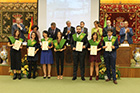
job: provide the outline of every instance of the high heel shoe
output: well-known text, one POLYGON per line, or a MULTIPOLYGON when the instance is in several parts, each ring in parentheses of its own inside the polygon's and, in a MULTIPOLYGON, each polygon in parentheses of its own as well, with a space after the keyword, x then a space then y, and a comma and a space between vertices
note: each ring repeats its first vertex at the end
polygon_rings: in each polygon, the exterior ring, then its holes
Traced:
POLYGON ((99 80, 99 76, 96 76, 96 80, 99 80))
POLYGON ((13 80, 17 79, 17 73, 15 73, 13 77, 13 80))
POLYGON ((92 80, 92 76, 91 75, 89 80, 92 80))
POLYGON ((18 79, 21 80, 22 76, 21 78, 21 73, 18 74, 18 79))
POLYGON ((50 77, 52 76, 48 75, 48 79, 52 78, 50 77))
POLYGON ((45 76, 44 74, 43 79, 46 79, 46 75, 45 76))
POLYGON ((63 77, 63 76, 61 76, 60 78, 62 81, 63 77))
POLYGON ((57 79, 60 79, 60 76, 57 76, 57 79))

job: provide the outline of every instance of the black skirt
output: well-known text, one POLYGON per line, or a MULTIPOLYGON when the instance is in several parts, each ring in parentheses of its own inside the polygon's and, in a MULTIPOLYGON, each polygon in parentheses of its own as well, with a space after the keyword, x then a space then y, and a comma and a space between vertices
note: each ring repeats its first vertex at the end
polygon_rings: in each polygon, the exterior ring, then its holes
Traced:
POLYGON ((11 60, 11 69, 14 70, 21 70, 21 51, 20 50, 18 51, 11 48, 10 52, 11 60))

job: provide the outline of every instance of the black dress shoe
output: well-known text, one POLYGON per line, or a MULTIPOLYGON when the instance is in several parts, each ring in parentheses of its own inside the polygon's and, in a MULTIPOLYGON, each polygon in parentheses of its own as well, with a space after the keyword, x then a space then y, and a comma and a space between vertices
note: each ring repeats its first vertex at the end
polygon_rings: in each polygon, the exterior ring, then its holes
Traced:
POLYGON ((13 79, 13 80, 17 79, 17 74, 18 73, 14 74, 13 79))
POLYGON ((76 80, 77 78, 78 77, 73 77, 72 80, 76 80))
POLYGON ((51 77, 48 77, 49 80, 51 77))
POLYGON ((111 81, 111 79, 107 79, 105 80, 106 82, 111 81))
POLYGON ((43 77, 43 79, 46 79, 46 77, 43 77))
POLYGON ((30 73, 28 76, 28 79, 32 78, 31 77, 30 73))
POLYGON ((85 81, 85 78, 83 77, 81 77, 81 80, 85 81))
POLYGON ((21 73, 18 74, 18 79, 21 80, 22 76, 21 78, 21 73))
POLYGON ((37 78, 35 77, 37 76, 33 75, 33 79, 37 78))
POLYGON ((118 84, 116 80, 113 80, 114 85, 115 84, 118 84))

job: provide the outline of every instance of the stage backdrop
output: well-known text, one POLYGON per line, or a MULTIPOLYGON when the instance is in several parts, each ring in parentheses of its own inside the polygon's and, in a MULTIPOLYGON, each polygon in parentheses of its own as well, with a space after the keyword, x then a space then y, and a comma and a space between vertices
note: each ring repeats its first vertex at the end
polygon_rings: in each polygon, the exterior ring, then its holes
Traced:
POLYGON ((140 3, 138 4, 128 4, 114 3, 110 3, 106 4, 102 3, 100 6, 100 22, 103 28, 105 15, 107 15, 107 19, 110 19, 112 22, 112 24, 115 28, 116 26, 117 32, 117 36, 120 38, 119 34, 120 30, 120 29, 123 25, 123 23, 122 22, 126 20, 129 22, 129 27, 132 27, 133 29, 134 34, 133 38, 133 42, 136 43, 140 43, 140 3))
MULTIPOLYGON (((7 37, 10 36, 11 36, 11 28, 14 23, 15 23, 15 19, 18 17, 20 17, 23 24, 24 24, 27 31, 29 30, 30 22, 32 16, 33 16, 34 22, 34 24, 37 24, 37 20, 38 16, 37 11, 37 4, 36 2, 30 3, 31 2, 27 3, 24 2, 23 4, 22 2, 20 3, 14 2, 16 3, 12 2, 0 2, 0 42, 7 42, 7 37)), ((28 35, 26 34, 25 34, 26 36, 28 35)))
POLYGON ((60 28, 61 31, 63 31, 63 29, 66 25, 66 21, 70 20, 72 24, 74 27, 80 24, 80 21, 84 21, 86 23, 85 25, 89 30, 89 38, 91 35, 91 28, 93 27, 93 23, 95 20, 99 20, 99 6, 100 0, 38 0, 38 23, 41 33, 44 29, 48 29, 50 26, 51 22, 56 22, 57 27, 60 28))

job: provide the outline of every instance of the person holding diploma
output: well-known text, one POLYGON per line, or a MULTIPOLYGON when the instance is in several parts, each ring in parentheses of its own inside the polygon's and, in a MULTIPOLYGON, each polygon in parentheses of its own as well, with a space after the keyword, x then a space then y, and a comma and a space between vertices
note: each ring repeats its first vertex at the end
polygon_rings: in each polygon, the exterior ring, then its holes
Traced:
POLYGON ((53 64, 53 57, 52 50, 51 50, 53 47, 53 38, 49 38, 49 35, 47 31, 45 29, 43 32, 43 37, 45 38, 41 39, 42 44, 41 49, 42 47, 41 56, 40 63, 44 65, 43 66, 44 77, 42 78, 46 79, 46 63, 48 66, 48 79, 50 79, 51 75, 51 64, 53 64), (47 49, 43 49, 43 42, 45 41, 49 42, 48 43, 47 47, 46 45, 47 49))
POLYGON ((112 69, 113 83, 116 84, 117 84, 116 77, 116 67, 115 69, 116 61, 116 51, 119 47, 118 40, 116 36, 113 36, 113 32, 112 29, 108 29, 107 31, 107 35, 109 36, 104 37, 103 42, 103 47, 101 48, 105 49, 104 54, 104 58, 107 70, 107 73, 108 79, 106 79, 106 81, 110 81, 111 79, 111 72, 110 72, 112 69))
POLYGON ((40 48, 39 40, 37 34, 34 32, 32 32, 31 37, 32 38, 27 41, 27 51, 28 55, 27 58, 29 65, 29 72, 28 79, 32 78, 31 77, 31 73, 33 69, 33 79, 37 78, 36 77, 35 73, 36 75, 37 66, 38 56, 38 52, 40 48), (36 49, 34 50, 35 51, 31 53, 34 53, 32 55, 34 56, 31 56, 28 54, 32 52, 30 52, 31 50, 30 51, 31 47, 36 49))
POLYGON ((31 30, 30 36, 31 38, 31 33, 33 32, 37 33, 39 41, 40 43, 41 39, 41 36, 39 30, 38 32, 39 27, 37 25, 33 25, 31 28, 32 32, 31 30))
POLYGON ((20 36, 20 31, 16 29, 14 32, 13 36, 10 36, 8 39, 8 44, 7 44, 10 48, 11 46, 10 50, 11 64, 11 68, 14 72, 13 80, 18 79, 16 78, 21 79, 22 78, 21 75, 21 51, 22 47, 21 45, 19 50, 17 50, 13 49, 14 44, 16 41, 17 40, 21 41, 22 43, 23 41, 22 37, 21 39, 20 36))
POLYGON ((66 48, 66 39, 62 39, 62 34, 63 33, 59 32, 57 34, 57 39, 53 41, 55 54, 56 54, 56 61, 57 67, 56 65, 57 69, 57 75, 58 75, 57 79, 63 79, 63 75, 64 61, 64 51, 66 48), (59 58, 61 61, 61 74, 59 74, 59 58))
POLYGON ((97 49, 96 50, 94 49, 97 53, 95 55, 91 55, 91 53, 89 58, 90 64, 90 79, 88 80, 92 80, 93 73, 94 69, 94 61, 95 63, 96 76, 96 80, 100 79, 99 78, 99 65, 98 67, 99 63, 100 61, 101 63, 100 55, 100 51, 102 48, 101 44, 101 40, 97 38, 99 37, 98 36, 97 32, 94 32, 91 37, 91 40, 89 40, 89 45, 90 49, 89 47, 88 50, 91 51, 91 45, 92 46, 97 46, 97 49))
POLYGON ((78 25, 76 28, 76 32, 78 33, 73 34, 72 39, 71 45, 73 52, 74 67, 73 68, 73 76, 72 80, 76 80, 77 78, 78 63, 80 60, 80 66, 81 74, 81 78, 84 82, 85 80, 84 76, 85 72, 85 61, 86 49, 88 45, 88 42, 86 34, 81 32, 82 29, 81 26, 78 25))

